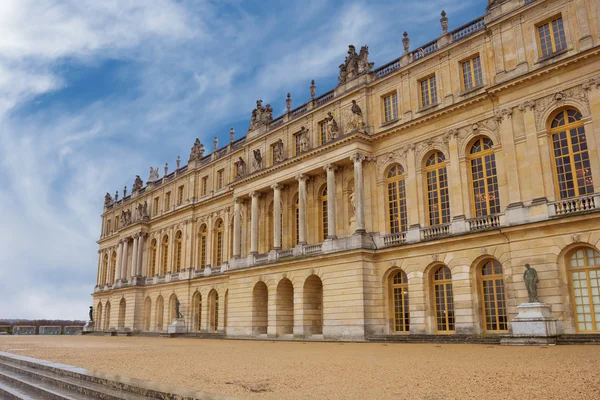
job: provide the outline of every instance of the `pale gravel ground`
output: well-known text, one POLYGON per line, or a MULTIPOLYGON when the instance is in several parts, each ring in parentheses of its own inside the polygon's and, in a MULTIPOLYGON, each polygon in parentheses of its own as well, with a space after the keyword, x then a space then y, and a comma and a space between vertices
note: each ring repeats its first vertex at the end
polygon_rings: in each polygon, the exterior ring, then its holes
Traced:
POLYGON ((165 383, 171 385, 248 399, 486 399, 600 399, 600 346, 506 347, 485 345, 437 344, 323 343, 182 339, 127 337, 24 337, 0 336, 0 350, 105 372, 165 383))

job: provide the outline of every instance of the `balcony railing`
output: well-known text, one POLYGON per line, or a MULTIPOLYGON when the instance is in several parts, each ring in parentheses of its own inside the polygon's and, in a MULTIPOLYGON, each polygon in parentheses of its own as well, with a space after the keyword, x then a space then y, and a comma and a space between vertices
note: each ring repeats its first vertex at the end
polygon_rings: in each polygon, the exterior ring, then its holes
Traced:
POLYGON ((457 41, 462 39, 480 30, 485 29, 484 17, 481 17, 464 25, 450 32, 451 36, 452 34, 453 41, 457 41))
POLYGON ((148 277, 146 278, 145 279, 145 285, 152 285, 154 282, 154 278, 152 277, 148 277))
POLYGON ((438 44, 437 40, 435 40, 419 48, 411 53, 412 55, 413 60, 417 60, 426 56, 438 50, 438 44))
POLYGON ((474 231, 499 227, 503 225, 503 215, 499 214, 494 215, 486 216, 475 218, 468 220, 469 228, 470 231, 474 231))
POLYGON ((600 208, 600 196, 596 195, 588 195, 590 196, 585 196, 557 201, 549 203, 549 214, 551 217, 594 210, 600 208))
POLYGON ((279 250, 278 255, 279 258, 286 258, 293 257, 294 253, 293 249, 281 249, 283 250, 279 250))
POLYGON ((320 244, 306 245, 304 248, 304 254, 307 255, 311 255, 318 254, 322 252, 322 243, 318 243, 320 244))
POLYGON ((405 231, 400 233, 390 234, 384 236, 384 245, 387 246, 391 246, 400 244, 405 243, 406 239, 406 235, 405 231))
POLYGON ((307 104, 305 104, 291 111, 290 112, 290 118, 293 119, 307 112, 308 109, 307 104))
POLYGON ((421 230, 421 236, 422 240, 426 240, 442 236, 446 236, 451 234, 450 224, 442 224, 444 225, 439 225, 423 228, 421 230))
POLYGON ((269 253, 266 253, 262 254, 256 254, 254 260, 255 264, 263 264, 268 262, 269 260, 269 253))

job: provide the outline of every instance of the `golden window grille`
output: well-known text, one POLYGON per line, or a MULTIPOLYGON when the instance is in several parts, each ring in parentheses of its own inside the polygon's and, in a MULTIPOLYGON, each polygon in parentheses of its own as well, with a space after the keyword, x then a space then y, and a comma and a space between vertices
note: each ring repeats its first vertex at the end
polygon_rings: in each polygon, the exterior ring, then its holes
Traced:
POLYGON ((421 97, 420 96, 421 107, 426 107, 437 103, 437 88, 436 79, 435 75, 434 75, 419 81, 421 97))
POLYGON ((216 225, 215 234, 216 238, 215 243, 215 266, 219 266, 222 264, 223 258, 222 252, 223 248, 223 221, 219 220, 216 225))
POLYGON ((328 214, 327 191, 327 187, 325 187, 322 191, 320 196, 321 202, 322 226, 321 237, 321 241, 324 241, 328 236, 328 214))
POLYGON ((151 258, 149 276, 154 276, 156 273, 157 250, 157 243, 156 239, 153 239, 151 243, 151 258))
POLYGON ((222 170, 217 171, 217 189, 222 189, 223 187, 223 180, 224 170, 220 169, 222 170))
POLYGON ((390 233, 399 233, 407 230, 407 218, 406 195, 404 170, 402 166, 397 164, 391 167, 387 176, 388 202, 388 213, 390 233))
POLYGON ((100 283, 103 285, 106 285, 107 283, 107 279, 108 267, 109 259, 107 254, 104 255, 104 256, 102 265, 100 283))
POLYGON ((409 332, 410 328, 409 295, 408 292, 408 281, 406 273, 403 271, 399 271, 394 276, 392 280, 393 310, 394 332, 409 332))
POLYGON ((583 333, 593 333, 600 332, 600 253, 590 248, 579 248, 574 251, 569 260, 572 296, 573 296, 576 331, 583 333))
POLYGON ((168 270, 168 251, 169 245, 168 240, 170 239, 166 235, 163 239, 162 260, 161 271, 161 275, 166 275, 168 270))
POLYGON ((301 153, 301 135, 299 134, 294 134, 294 138, 295 148, 294 146, 295 153, 293 154, 298 155, 301 153))
POLYGON ((538 40, 539 49, 542 57, 548 56, 552 54, 563 50, 567 48, 566 39, 562 18, 560 16, 537 26, 538 40))
POLYGON ((555 182, 559 198, 564 199, 594 193, 594 189, 585 130, 581 114, 575 109, 569 108, 560 111, 553 119, 550 126, 550 133, 553 146, 553 159, 555 170, 555 182))
POLYGON ((492 140, 485 137, 478 139, 471 145, 468 158, 471 169, 471 174, 470 178, 473 197, 473 205, 475 216, 478 217, 496 214, 500 212, 499 194, 496 163, 492 140))
POLYGON ((176 236, 176 250, 175 267, 175 271, 173 272, 180 272, 181 268, 181 263, 182 243, 182 233, 179 231, 176 236))
POLYGON ((201 269, 206 267, 206 262, 207 240, 207 230, 206 225, 203 225, 201 229, 200 238, 200 265, 201 269))
POLYGON ((432 226, 449 223, 450 219, 449 194, 448 189, 448 179, 445 158, 442 152, 436 151, 428 157, 425 168, 426 178, 429 225, 432 226))
POLYGON ((502 265, 496 260, 489 260, 479 268, 480 280, 480 294, 482 301, 484 328, 484 332, 506 332, 508 329, 508 321, 505 296, 505 290, 502 265))
POLYGON ((481 60, 479 55, 474 57, 461 63, 462 69, 462 76, 463 90, 469 90, 483 85, 482 71, 481 64, 481 60))
POLYGON ((446 266, 439 266, 433 274, 433 286, 435 305, 436 329, 437 333, 451 333, 455 332, 455 320, 453 296, 453 289, 451 273, 450 269, 446 266))
POLYGON ((397 94, 395 92, 384 96, 382 99, 384 122, 388 122, 393 120, 398 119, 398 101, 397 94))

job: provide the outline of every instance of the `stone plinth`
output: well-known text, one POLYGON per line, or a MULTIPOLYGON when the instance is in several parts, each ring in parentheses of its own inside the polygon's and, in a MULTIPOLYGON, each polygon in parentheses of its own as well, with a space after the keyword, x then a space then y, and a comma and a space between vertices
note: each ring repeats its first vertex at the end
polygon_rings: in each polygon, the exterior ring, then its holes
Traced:
POLYGON ((83 333, 86 333, 93 332, 95 327, 93 321, 89 321, 84 325, 83 329, 83 333))
POLYGON ((526 345, 555 344, 557 333, 557 322, 551 313, 551 305, 543 303, 523 303, 517 307, 519 312, 512 322, 512 337, 503 338, 501 342, 504 345, 526 345))
POLYGON ((168 328, 167 332, 170 334, 182 334, 187 333, 187 329, 184 318, 174 318, 168 328))

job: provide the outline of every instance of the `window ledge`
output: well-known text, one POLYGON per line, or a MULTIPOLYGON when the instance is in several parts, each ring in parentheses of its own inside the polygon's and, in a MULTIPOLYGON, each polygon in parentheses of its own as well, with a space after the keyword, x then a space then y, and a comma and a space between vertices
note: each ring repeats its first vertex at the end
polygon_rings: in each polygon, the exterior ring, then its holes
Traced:
POLYGON ((567 53, 573 49, 571 48, 567 48, 562 50, 561 50, 539 58, 535 63, 536 64, 542 63, 548 60, 553 58, 567 53))
POLYGON ((380 125, 380 127, 386 127, 394 124, 400 121, 400 118, 396 118, 389 121, 385 122, 380 125))
POLYGON ((439 106, 439 102, 436 102, 436 103, 423 107, 419 108, 416 112, 416 113, 420 113, 425 112, 438 107, 439 106))
POLYGON ((484 87, 484 85, 482 84, 466 90, 463 90, 460 94, 460 96, 466 96, 478 91, 484 87))

